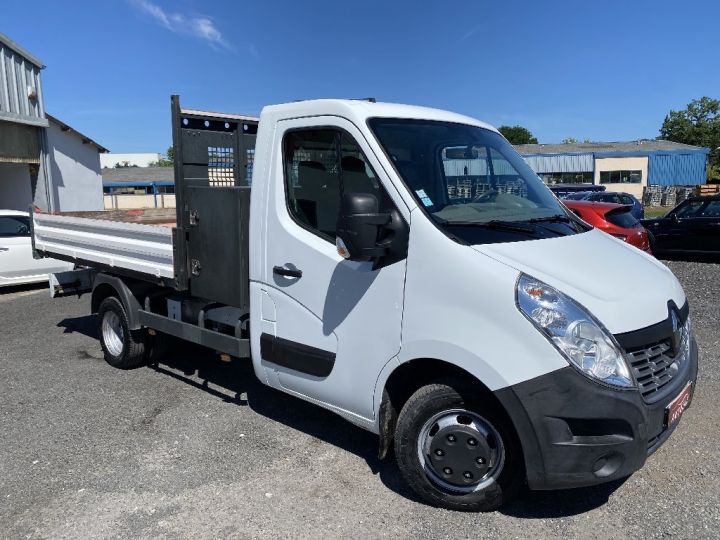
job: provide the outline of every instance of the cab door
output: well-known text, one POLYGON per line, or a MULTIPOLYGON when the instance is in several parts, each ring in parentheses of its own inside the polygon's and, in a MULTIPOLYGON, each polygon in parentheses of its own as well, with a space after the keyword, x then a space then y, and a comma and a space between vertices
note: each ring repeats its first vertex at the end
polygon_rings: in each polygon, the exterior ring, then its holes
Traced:
POLYGON ((694 250, 704 252, 709 252, 720 253, 720 199, 714 199, 706 202, 695 217, 689 223, 694 244, 694 250))
POLYGON ((690 234, 689 220, 693 218, 699 211, 702 206, 702 201, 694 200, 690 200, 682 203, 678 206, 666 216, 654 222, 653 226, 651 229, 656 241, 656 245, 659 251, 679 251, 694 250, 692 238, 690 234))
POLYGON ((32 268, 36 265, 32 255, 29 221, 28 217, 13 215, 0 216, 0 279, 11 280, 19 280, 25 277, 29 277, 35 273, 32 268))
POLYGON ((265 238, 263 321, 275 321, 264 327, 260 338, 261 362, 271 385, 339 408, 368 419, 373 417, 373 393, 379 372, 400 350, 406 259, 375 269, 372 262, 351 262, 338 255, 335 243, 335 231, 342 190, 375 193, 384 210, 394 209, 400 219, 407 220, 407 211, 361 133, 352 123, 337 117, 316 117, 279 122, 276 130, 269 182, 265 238))

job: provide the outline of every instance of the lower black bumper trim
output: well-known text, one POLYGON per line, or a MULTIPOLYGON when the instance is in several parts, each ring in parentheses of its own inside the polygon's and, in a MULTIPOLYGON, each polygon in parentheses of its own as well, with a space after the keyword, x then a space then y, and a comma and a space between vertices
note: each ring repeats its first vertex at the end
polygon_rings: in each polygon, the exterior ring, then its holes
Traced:
POLYGON ((642 467, 646 459, 669 438, 676 426, 665 427, 665 409, 670 401, 682 391, 688 381, 696 381, 698 357, 697 346, 693 338, 690 361, 685 363, 672 382, 673 390, 666 398, 651 404, 645 403, 637 389, 625 390, 607 388, 590 380, 570 366, 495 392, 512 419, 522 444, 529 487, 533 489, 557 489, 587 486, 626 477, 642 467))

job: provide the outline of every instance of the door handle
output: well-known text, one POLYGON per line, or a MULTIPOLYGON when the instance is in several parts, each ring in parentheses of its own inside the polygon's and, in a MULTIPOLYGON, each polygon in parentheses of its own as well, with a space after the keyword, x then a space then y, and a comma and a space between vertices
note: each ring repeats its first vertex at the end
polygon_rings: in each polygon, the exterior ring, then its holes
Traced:
POLYGON ((0 252, 7 251, 9 251, 9 248, 4 247, 0 247, 0 252))
POLYGON ((282 266, 273 266, 273 273, 281 276, 298 278, 302 277, 302 271, 298 269, 291 268, 287 268, 282 266))

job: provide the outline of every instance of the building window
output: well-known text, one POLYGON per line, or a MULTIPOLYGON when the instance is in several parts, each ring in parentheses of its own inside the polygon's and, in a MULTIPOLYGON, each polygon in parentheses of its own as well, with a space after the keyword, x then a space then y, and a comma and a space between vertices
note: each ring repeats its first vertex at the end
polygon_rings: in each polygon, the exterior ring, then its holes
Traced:
POLYGON ((642 172, 639 170, 620 170, 616 171, 600 171, 600 184, 617 183, 642 183, 642 172))
POLYGON ((540 178, 547 184, 551 185, 556 184, 593 184, 593 172, 566 172, 564 173, 543 173, 539 174, 540 178))

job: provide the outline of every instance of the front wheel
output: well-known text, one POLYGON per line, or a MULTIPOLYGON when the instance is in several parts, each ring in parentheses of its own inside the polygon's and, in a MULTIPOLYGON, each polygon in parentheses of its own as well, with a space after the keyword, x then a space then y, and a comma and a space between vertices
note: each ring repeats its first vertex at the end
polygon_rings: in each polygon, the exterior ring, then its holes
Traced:
POLYGON ((519 448, 511 426, 502 411, 490 400, 466 398, 455 387, 444 384, 431 384, 421 388, 412 395, 404 406, 398 418, 395 437, 395 453, 401 473, 412 489, 426 502, 444 508, 467 511, 490 511, 496 509, 516 492, 524 478, 519 448))

